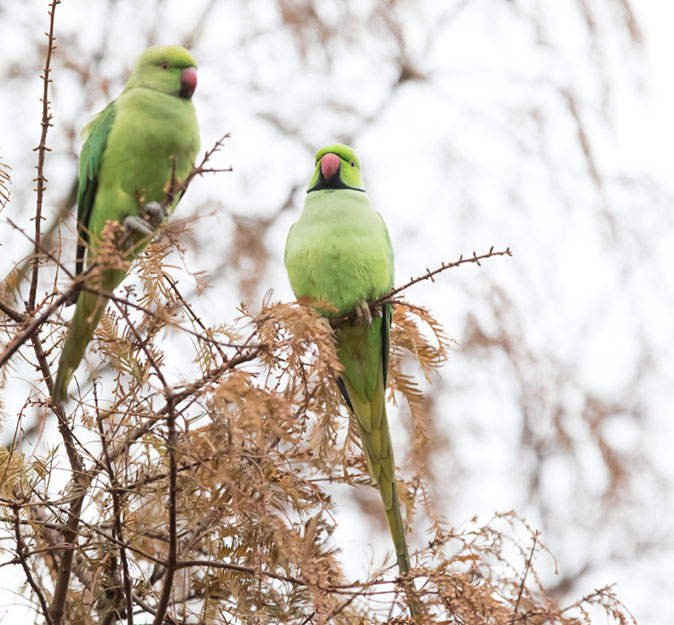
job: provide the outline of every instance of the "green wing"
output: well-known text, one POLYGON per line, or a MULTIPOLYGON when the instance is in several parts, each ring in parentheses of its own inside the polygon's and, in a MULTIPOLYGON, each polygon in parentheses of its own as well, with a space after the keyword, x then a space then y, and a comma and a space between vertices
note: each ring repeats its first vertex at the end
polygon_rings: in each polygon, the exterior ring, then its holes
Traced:
POLYGON ((83 146, 80 158, 80 173, 77 197, 78 215, 78 239, 76 261, 76 275, 80 274, 84 267, 89 239, 89 223, 95 200, 98 183, 98 177, 107 145, 110 132, 114 123, 116 112, 116 104, 113 100, 105 109, 95 116, 93 120, 86 126, 83 132, 88 136, 83 146))

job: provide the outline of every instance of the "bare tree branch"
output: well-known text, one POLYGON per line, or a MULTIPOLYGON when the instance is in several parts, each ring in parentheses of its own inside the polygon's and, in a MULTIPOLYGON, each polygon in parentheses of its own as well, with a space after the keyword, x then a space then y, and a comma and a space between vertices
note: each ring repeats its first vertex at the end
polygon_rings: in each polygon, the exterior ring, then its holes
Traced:
POLYGON ((55 46, 54 27, 55 9, 61 0, 52 0, 49 11, 49 29, 47 34, 48 42, 46 58, 42 76, 43 82, 41 132, 40 143, 35 149, 38 153, 37 176, 35 180, 37 184, 36 190, 37 194, 37 200, 35 218, 35 243, 31 282, 27 308, 30 313, 35 307, 38 279, 38 272, 40 261, 40 243, 43 199, 47 181, 44 172, 45 154, 49 149, 46 144, 48 129, 52 126, 51 119, 49 96, 49 89, 51 69, 51 58, 55 46))
POLYGON ((536 549, 536 545, 539 534, 537 530, 533 535, 532 546, 525 567, 518 593, 512 617, 510 621, 510 625, 514 623, 516 617, 519 609, 520 603, 525 586, 527 576, 529 572, 534 554, 536 549))
POLYGON ((15 532, 17 557, 25 573, 26 579, 39 601, 43 615, 48 625, 52 625, 52 621, 46 600, 41 588, 34 579, 28 563, 28 556, 26 552, 26 547, 21 532, 21 526, 19 520, 19 504, 13 506, 14 516, 14 526, 15 532))
POLYGON ((126 612, 128 625, 133 625, 133 614, 132 603, 133 601, 131 581, 126 551, 121 508, 120 501, 121 489, 112 464, 109 453, 107 436, 104 430, 101 416, 97 405, 96 415, 96 419, 101 441, 104 458, 107 471, 110 481, 110 492, 113 504, 113 510, 115 538, 119 540, 119 552, 122 565, 124 592, 126 603, 126 612))

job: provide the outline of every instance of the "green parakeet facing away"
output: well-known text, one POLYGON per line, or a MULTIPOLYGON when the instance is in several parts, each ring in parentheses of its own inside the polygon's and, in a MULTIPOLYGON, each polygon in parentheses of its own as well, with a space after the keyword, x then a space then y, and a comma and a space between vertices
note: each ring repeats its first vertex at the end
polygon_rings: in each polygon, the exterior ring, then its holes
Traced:
MULTIPOLYGON (((153 229, 167 217, 160 203, 165 199, 165 188, 174 175, 182 181, 190 172, 199 147, 199 132, 194 108, 191 99, 197 84, 196 63, 187 50, 178 46, 148 48, 139 58, 122 93, 95 117, 84 130, 87 138, 81 151, 77 200, 78 210, 78 239, 76 273, 82 273, 85 257, 88 265, 95 260, 104 224, 111 219, 134 231, 132 256, 136 256, 152 237, 153 229)), ((66 400, 68 386, 107 304, 107 297, 82 290, 77 299, 77 304, 61 356, 53 394, 54 403, 61 404, 66 400)), ((110 294, 125 276, 125 271, 111 269, 88 279, 87 286, 110 294)), ((178 197, 169 212, 174 210, 178 197)))
POLYGON ((367 303, 392 289, 394 282, 394 260, 389 234, 382 218, 371 206, 362 182, 359 161, 352 149, 340 144, 325 146, 317 152, 315 172, 310 182, 302 215, 289 231, 285 251, 285 262, 293 291, 297 297, 307 296, 317 301, 330 301, 337 310, 321 311, 325 317, 336 317, 357 311, 358 319, 342 323, 336 331, 337 354, 345 370, 337 382, 345 401, 356 418, 371 479, 378 487, 383 501, 400 571, 409 572, 410 563, 396 487, 394 456, 385 406, 385 396, 389 351, 389 339, 392 311, 390 304, 384 305, 380 316, 372 319, 367 303))

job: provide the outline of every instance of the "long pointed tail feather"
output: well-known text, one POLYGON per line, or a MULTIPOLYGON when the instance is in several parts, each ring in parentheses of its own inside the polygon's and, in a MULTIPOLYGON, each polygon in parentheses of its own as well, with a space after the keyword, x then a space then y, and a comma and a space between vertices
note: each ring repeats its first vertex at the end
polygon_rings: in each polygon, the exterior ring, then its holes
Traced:
MULTIPOLYGON (((345 372, 337 382, 347 404, 356 418, 371 479, 378 487, 383 502, 400 572, 404 577, 411 567, 396 485, 394 456, 385 403, 386 371, 388 360, 390 315, 371 319, 371 325, 357 321, 344 324, 340 327, 337 337, 337 351, 345 372)), ((414 581, 408 578, 404 582, 410 614, 413 618, 421 613, 414 595, 414 581)))
MULTIPOLYGON (((405 534, 405 530, 396 483, 393 451, 383 396, 383 392, 376 394, 375 400, 365 405, 352 395, 350 402, 358 423, 368 468, 373 481, 377 484, 383 503, 400 573, 404 575, 410 571, 411 565, 405 534), (369 433, 365 428, 366 424, 370 426, 369 433)), ((405 580, 405 584, 409 613, 413 618, 421 614, 414 592, 414 580, 405 580)), ((350 385, 347 380, 344 388, 349 389, 350 385)))
MULTIPOLYGON (((376 386, 373 401, 361 401, 347 378, 340 379, 339 385, 347 403, 356 417, 367 463, 371 478, 378 487, 383 503, 400 573, 404 575, 410 571, 411 564, 405 536, 405 531, 396 484, 394 457, 385 405, 383 377, 380 372, 380 380, 376 386)), ((410 615, 414 617, 420 615, 418 604, 413 594, 414 583, 411 579, 405 583, 410 615)))
MULTIPOLYGON (((389 527, 396 551, 397 562, 400 573, 403 575, 410 572, 411 564, 407 544, 405 539, 404 526, 400 510, 400 503, 395 482, 392 487, 393 493, 391 510, 386 509, 386 514, 389 527), (402 540, 397 540, 397 538, 402 538, 402 540)), ((407 598, 408 609, 411 617, 414 618, 421 615, 421 612, 418 601, 414 594, 416 590, 413 579, 408 579, 403 581, 407 598)), ((379 485, 381 491, 383 484, 379 485)))
POLYGON ((400 509, 400 504, 395 483, 391 485, 383 483, 383 480, 379 485, 380 491, 385 488, 391 488, 393 492, 391 500, 391 507, 385 511, 390 531, 394 545, 399 569, 401 573, 405 573, 409 572, 411 567, 408 549, 406 543, 404 525, 400 509))

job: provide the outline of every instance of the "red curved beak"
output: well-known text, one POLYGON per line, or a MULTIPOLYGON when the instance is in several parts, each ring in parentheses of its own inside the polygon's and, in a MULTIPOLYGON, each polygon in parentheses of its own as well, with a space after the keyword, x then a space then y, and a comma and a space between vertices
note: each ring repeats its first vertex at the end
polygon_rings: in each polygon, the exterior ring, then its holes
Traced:
POLYGON ((197 74, 196 69, 192 67, 182 70, 180 80, 181 80, 180 97, 190 99, 195 91, 197 84, 197 74))
POLYGON ((321 163, 320 165, 322 174, 326 181, 330 180, 340 168, 340 158, 336 154, 332 153, 326 153, 321 159, 321 163))

